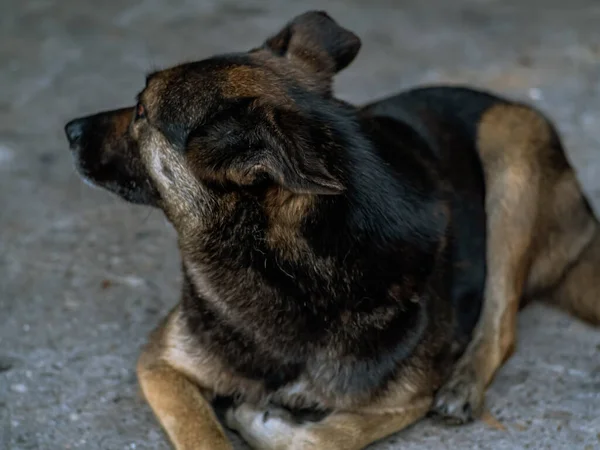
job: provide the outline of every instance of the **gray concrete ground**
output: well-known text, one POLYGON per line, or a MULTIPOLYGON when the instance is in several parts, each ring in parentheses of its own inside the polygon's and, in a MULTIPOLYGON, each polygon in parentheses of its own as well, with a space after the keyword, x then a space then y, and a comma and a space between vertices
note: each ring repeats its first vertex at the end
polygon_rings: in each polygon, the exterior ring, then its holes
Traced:
MULTIPOLYGON (((139 395, 133 371, 136 355, 148 332, 177 299, 178 261, 173 234, 159 213, 126 204, 82 184, 74 172, 61 127, 70 117, 132 103, 146 70, 225 51, 246 49, 258 43, 296 13, 317 7, 327 9, 339 22, 360 34, 365 44, 356 62, 337 81, 337 92, 344 98, 358 103, 420 83, 459 82, 481 86, 534 102, 556 120, 583 183, 598 207, 600 201, 600 3, 596 0, 432 0, 269 1, 135 0, 0 0, 0 383, 0 449, 167 449, 166 441, 139 395)), ((536 304, 521 315, 519 350, 502 370, 488 394, 489 409, 505 429, 480 422, 462 428, 448 428, 427 420, 373 447, 377 449, 585 449, 600 448, 600 333, 558 312, 536 304)))

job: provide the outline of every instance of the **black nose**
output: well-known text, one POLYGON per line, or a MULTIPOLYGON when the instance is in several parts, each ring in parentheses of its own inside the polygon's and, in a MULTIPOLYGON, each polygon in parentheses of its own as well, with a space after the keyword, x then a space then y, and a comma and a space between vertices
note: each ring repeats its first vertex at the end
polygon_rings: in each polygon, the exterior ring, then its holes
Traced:
POLYGON ((72 147, 78 144, 83 134, 85 126, 85 119, 76 119, 67 123, 65 127, 65 132, 69 142, 72 147))

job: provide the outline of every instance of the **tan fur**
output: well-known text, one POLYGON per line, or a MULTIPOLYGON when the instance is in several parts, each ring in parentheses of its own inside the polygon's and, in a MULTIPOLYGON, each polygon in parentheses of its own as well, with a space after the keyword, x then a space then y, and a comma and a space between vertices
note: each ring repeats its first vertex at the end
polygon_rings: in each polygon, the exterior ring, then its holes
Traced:
POLYGON ((582 253, 580 257, 563 277, 560 282, 544 299, 564 309, 592 325, 600 326, 600 299, 598 295, 597 282, 600 278, 600 232, 596 225, 596 231, 592 240, 589 245, 582 253))
POLYGON ((147 123, 134 124, 134 130, 139 133, 141 158, 163 199, 162 207, 165 213, 178 229, 197 229, 208 215, 208 211, 214 206, 204 187, 194 175, 187 166, 184 156, 174 148, 160 132, 154 129, 147 123), (201 205, 204 209, 197 207, 201 205), (200 197, 203 201, 199 202, 200 197))
POLYGON ((526 295, 533 297, 541 295, 553 288, 590 244, 598 232, 598 223, 589 210, 585 207, 580 186, 573 170, 569 167, 560 171, 554 170, 545 170, 545 184, 546 188, 542 190, 539 202, 543 206, 539 211, 534 240, 534 259, 526 288, 526 295))
MULTIPOLYGON (((597 230, 597 221, 585 208, 583 196, 574 173, 553 136, 551 125, 542 115, 527 106, 501 104, 488 109, 479 123, 477 145, 484 170, 486 191, 488 277, 486 281, 483 309, 471 342, 456 366, 450 379, 437 394, 436 404, 444 404, 451 409, 469 403, 476 414, 481 411, 485 387, 491 382, 498 368, 514 351, 516 339, 516 321, 520 303, 526 295, 537 296, 554 288, 587 246, 597 230)), ((561 283, 560 297, 573 299, 556 301, 582 316, 593 317, 600 309, 598 302, 593 300, 592 278, 588 276, 592 266, 588 265, 573 276, 568 275, 566 279, 576 278, 580 282, 577 295, 572 292, 576 283, 561 283)))
POLYGON ((485 112, 479 124, 477 145, 484 170, 486 192, 487 234, 487 275, 482 312, 469 346, 456 365, 450 379, 437 394, 437 403, 445 405, 450 416, 465 404, 470 404, 477 415, 482 407, 484 390, 503 361, 513 351, 516 334, 516 318, 523 288, 531 262, 531 250, 541 184, 539 157, 550 141, 550 129, 539 115, 527 107, 508 105, 497 105, 485 112))
POLYGON ((431 397, 422 398, 415 396, 408 398, 403 392, 402 399, 396 399, 396 403, 407 406, 383 411, 375 408, 375 412, 360 411, 335 413, 318 422, 298 424, 283 411, 271 409, 259 409, 246 404, 228 412, 227 418, 228 426, 238 431, 253 448, 264 450, 306 450, 310 449, 337 450, 360 450, 372 443, 399 431, 424 417, 431 404, 431 397))
POLYGON ((300 228, 302 221, 309 212, 314 202, 313 196, 302 195, 298 195, 277 187, 275 187, 268 192, 266 197, 264 206, 269 222, 269 226, 267 234, 267 242, 270 247, 278 252, 286 258, 295 260, 311 251, 308 246, 300 234, 300 228))
POLYGON ((280 104, 288 102, 287 96, 278 79, 267 71, 261 70, 244 66, 237 66, 223 72, 226 78, 222 86, 222 95, 226 98, 255 98, 259 97, 263 100, 273 100, 280 104))
MULTIPOLYGON (((434 384, 427 372, 411 371, 389 386, 386 392, 375 401, 347 411, 341 409, 319 422, 296 423, 286 412, 268 404, 269 399, 262 390, 261 384, 232 374, 224 364, 197 346, 192 345, 182 321, 180 310, 177 306, 152 335, 138 362, 137 373, 144 395, 177 450, 227 449, 231 448, 222 428, 213 412, 210 400, 216 395, 232 395, 239 391, 255 403, 246 402, 228 412, 228 426, 238 430, 256 449, 360 449, 373 442, 398 431, 424 416, 430 407, 434 384), (264 420, 266 411, 270 419, 264 420)), ((294 390, 301 390, 304 397, 310 388, 308 383, 299 382, 298 386, 292 386, 270 398, 293 404, 294 390)))
MULTIPOLYGON (((233 449, 216 417, 211 406, 202 389, 203 385, 187 378, 182 371, 170 365, 169 361, 164 359, 164 340, 166 329, 161 327, 154 334, 139 359, 137 366, 138 379, 145 397, 159 421, 177 450, 228 450, 233 449)), ((174 316, 172 313, 167 320, 167 329, 174 316)))
POLYGON ((170 68, 160 72, 162 76, 153 76, 147 83, 139 98, 140 103, 144 105, 147 116, 152 120, 160 110, 160 100, 163 94, 168 89, 168 82, 172 77, 176 75, 176 69, 170 68))
POLYGON ((115 117, 113 123, 114 129, 113 136, 118 137, 122 136, 128 129, 131 123, 132 115, 132 111, 128 109, 124 109, 120 114, 115 117))
POLYGON ((218 395, 232 395, 237 392, 243 392, 250 400, 258 401, 265 396, 260 383, 234 374, 220 361, 214 356, 205 351, 188 338, 188 332, 183 323, 179 308, 176 308, 170 315, 162 330, 159 334, 160 338, 155 344, 162 360, 171 367, 198 385, 210 390, 211 396, 218 395))
POLYGON ((269 50, 260 49, 251 53, 252 59, 259 65, 269 69, 281 76, 294 79, 305 88, 315 92, 327 92, 329 88, 330 79, 330 74, 322 73, 307 73, 306 68, 302 62, 297 60, 286 60, 282 61, 277 59, 272 58, 272 54, 269 50))
MULTIPOLYGON (((478 136, 478 147, 483 164, 486 187, 486 209, 488 216, 488 243, 487 247, 488 273, 484 295, 484 304, 481 322, 491 346, 484 350, 483 362, 478 370, 483 372, 483 383, 488 384, 499 365, 513 349, 516 336, 516 316, 524 285, 531 263, 531 249, 543 178, 539 160, 550 144, 550 127, 542 117, 530 108, 522 106, 496 106, 486 112, 480 122, 478 136)), ((482 332, 477 329, 476 335, 482 332)))
POLYGON ((377 441, 401 430, 425 416, 431 405, 435 382, 427 371, 411 370, 388 386, 384 395, 362 406, 349 409, 339 408, 319 422, 297 423, 288 412, 272 406, 261 408, 246 403, 228 411, 226 419, 229 427, 238 431, 253 448, 263 450, 295 450, 312 449, 335 450, 360 450, 377 441))

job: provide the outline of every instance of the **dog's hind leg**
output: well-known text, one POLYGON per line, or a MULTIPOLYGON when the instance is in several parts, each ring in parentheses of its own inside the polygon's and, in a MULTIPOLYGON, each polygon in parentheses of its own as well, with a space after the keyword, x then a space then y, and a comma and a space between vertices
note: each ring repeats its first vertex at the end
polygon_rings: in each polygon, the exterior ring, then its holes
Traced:
POLYGON ((539 223, 536 229, 536 243, 533 261, 526 289, 526 297, 549 302, 592 324, 600 325, 600 225, 578 182, 575 172, 571 167, 565 157, 560 159, 561 152, 553 156, 553 168, 546 167, 541 202, 539 223))
POLYGON ((546 153, 551 139, 551 129, 543 117, 527 107, 509 104, 499 104, 485 112, 479 124, 478 146, 484 169, 486 190, 487 238, 486 254, 488 275, 485 286, 483 308, 471 341, 463 355, 459 358, 449 379, 436 394, 433 411, 453 423, 464 423, 477 417, 482 409, 485 389, 504 360, 509 357, 515 346, 517 314, 530 267, 542 180, 539 164, 540 155, 546 153))
POLYGON ((600 326, 600 230, 597 230, 591 242, 584 250, 577 261, 570 267, 557 286, 547 295, 542 298, 567 311, 577 317, 593 325, 600 326))

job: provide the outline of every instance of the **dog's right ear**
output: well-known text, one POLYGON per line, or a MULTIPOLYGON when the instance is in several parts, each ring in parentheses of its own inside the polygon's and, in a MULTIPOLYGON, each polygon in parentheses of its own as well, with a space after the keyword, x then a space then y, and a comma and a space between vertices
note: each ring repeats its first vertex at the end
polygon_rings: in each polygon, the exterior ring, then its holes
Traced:
POLYGON ((296 17, 290 22, 278 33, 267 40, 264 46, 276 55, 287 58, 292 62, 297 63, 305 72, 325 76, 329 78, 349 65, 355 58, 361 46, 361 41, 355 34, 337 24, 327 13, 320 11, 310 11, 296 17))
POLYGON ((332 144, 328 132, 321 129, 326 125, 311 122, 309 118, 301 116, 298 112, 279 108, 247 107, 243 101, 237 106, 229 110, 225 118, 210 126, 202 126, 193 132, 188 140, 186 153, 195 173, 202 179, 222 183, 232 182, 241 186, 250 186, 261 180, 269 179, 288 191, 298 194, 329 195, 338 195, 344 192, 345 188, 336 171, 335 165, 327 162, 332 144))

